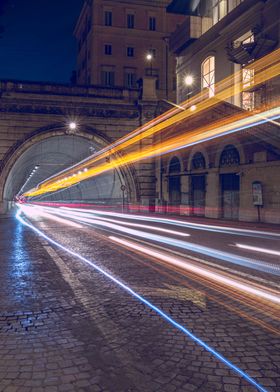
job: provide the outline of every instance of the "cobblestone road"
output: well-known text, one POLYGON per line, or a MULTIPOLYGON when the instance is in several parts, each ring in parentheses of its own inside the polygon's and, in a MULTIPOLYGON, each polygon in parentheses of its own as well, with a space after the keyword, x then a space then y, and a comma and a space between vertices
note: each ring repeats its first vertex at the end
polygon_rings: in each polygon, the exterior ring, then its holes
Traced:
MULTIPOLYGON (((0 311, 0 391, 14 392, 45 391, 108 391, 112 392, 147 391, 202 391, 248 392, 257 390, 198 345, 97 271, 44 240, 12 218, 1 218, 0 223, 0 282, 1 288, 0 311)), ((252 313, 245 312, 246 304, 233 311, 235 304, 228 301, 225 307, 223 294, 215 296, 198 282, 134 253, 122 250, 106 241, 92 229, 74 230, 55 224, 37 223, 51 236, 114 274, 190 330, 262 384, 267 391, 280 391, 280 338, 274 331, 278 324, 272 319, 263 320, 274 327, 272 331, 254 321, 252 313)))

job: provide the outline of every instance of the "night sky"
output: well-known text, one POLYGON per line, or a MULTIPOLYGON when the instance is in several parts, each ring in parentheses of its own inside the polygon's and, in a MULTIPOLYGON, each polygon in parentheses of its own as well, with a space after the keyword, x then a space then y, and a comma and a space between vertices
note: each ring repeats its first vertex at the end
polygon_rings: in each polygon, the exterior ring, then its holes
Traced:
POLYGON ((11 79, 37 81, 46 81, 68 83, 72 72, 75 68, 76 60, 76 43, 73 34, 74 27, 79 15, 84 0, 0 0, 0 4, 4 11, 0 17, 0 26, 4 26, 4 31, 1 35, 0 42, 0 79, 11 79))

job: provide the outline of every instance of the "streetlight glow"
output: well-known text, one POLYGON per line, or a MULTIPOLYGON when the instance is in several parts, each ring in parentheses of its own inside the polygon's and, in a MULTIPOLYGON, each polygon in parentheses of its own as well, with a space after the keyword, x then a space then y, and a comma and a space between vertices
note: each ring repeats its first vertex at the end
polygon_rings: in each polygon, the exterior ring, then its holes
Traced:
POLYGON ((75 130, 77 126, 78 125, 74 122, 71 122, 69 123, 69 127, 71 130, 75 130))
POLYGON ((150 53, 149 52, 146 56, 146 59, 149 61, 151 61, 153 58, 152 54, 150 53))
POLYGON ((194 80, 193 77, 194 76, 188 75, 187 75, 184 80, 185 85, 190 86, 192 85, 194 80))

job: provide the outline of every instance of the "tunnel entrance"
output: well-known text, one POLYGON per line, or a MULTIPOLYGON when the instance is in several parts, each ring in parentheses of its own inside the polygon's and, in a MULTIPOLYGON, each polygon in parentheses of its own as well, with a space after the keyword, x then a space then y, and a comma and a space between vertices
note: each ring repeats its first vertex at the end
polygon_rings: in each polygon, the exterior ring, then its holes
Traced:
MULTIPOLYGON (((36 141, 23 150, 20 154, 14 154, 6 178, 2 179, 4 183, 2 194, 2 212, 4 212, 14 204, 15 196, 34 187, 39 183, 66 168, 88 157, 97 151, 103 148, 106 144, 99 143, 92 137, 88 138, 77 135, 67 135, 51 135, 40 140, 36 141)), ((92 203, 115 205, 122 205, 126 196, 128 203, 129 192, 124 195, 121 187, 126 184, 126 189, 131 189, 131 184, 127 183, 126 175, 123 175, 123 171, 116 169, 84 181, 72 187, 54 193, 39 196, 33 200, 40 201, 49 201, 51 202, 62 201, 92 203)))

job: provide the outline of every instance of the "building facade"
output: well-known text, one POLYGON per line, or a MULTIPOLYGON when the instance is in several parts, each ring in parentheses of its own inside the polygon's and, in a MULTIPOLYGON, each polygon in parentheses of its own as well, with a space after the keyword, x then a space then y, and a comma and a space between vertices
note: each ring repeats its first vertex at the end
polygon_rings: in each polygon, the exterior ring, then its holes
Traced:
MULTIPOLYGON (((215 105, 211 111, 205 112, 202 118, 193 117, 197 124, 211 122, 217 119, 247 111, 252 115, 262 108, 279 107, 279 77, 275 77, 254 87, 254 61, 260 59, 279 48, 280 30, 278 14, 280 3, 276 0, 252 0, 234 1, 230 0, 194 1, 189 3, 194 6, 187 9, 181 8, 182 2, 174 0, 170 5, 173 11, 187 13, 186 21, 173 33, 170 40, 171 50, 177 55, 177 103, 190 99, 200 93, 208 99, 215 99, 219 83, 234 74, 234 86, 243 86, 242 93, 238 90, 215 105), (188 87, 184 82, 186 76, 191 76, 193 83, 188 87)), ((248 129, 248 130, 202 143, 179 151, 163 158, 157 159, 157 181, 158 209, 181 214, 226 219, 280 223, 280 152, 279 119, 248 129)), ((172 129, 175 133, 185 132, 193 122, 189 120, 172 129)))
POLYGON ((120 86, 132 89, 137 87, 143 77, 153 75, 156 79, 157 94, 160 98, 175 100, 176 81, 175 76, 175 56, 168 53, 169 35, 185 20, 185 14, 167 13, 166 8, 169 2, 168 0, 95 0, 85 2, 76 26, 74 33, 78 43, 77 76, 77 84, 84 85, 120 86))
MULTIPOLYGON (((138 100, 138 92, 119 88, 83 87, 46 83, 0 80, 0 213, 6 212, 17 194, 32 188, 45 179, 91 155, 131 132, 155 116, 157 103, 151 99, 147 101, 138 100), (71 130, 70 123, 75 123, 76 127, 71 130)), ((109 204, 122 205, 123 201, 127 204, 149 206, 155 200, 154 161, 145 161, 122 167, 118 170, 111 171, 57 194, 49 195, 46 200, 60 200, 85 201, 109 204)), ((136 149, 143 148, 137 144, 136 149)), ((148 96, 146 91, 144 95, 148 96)))

